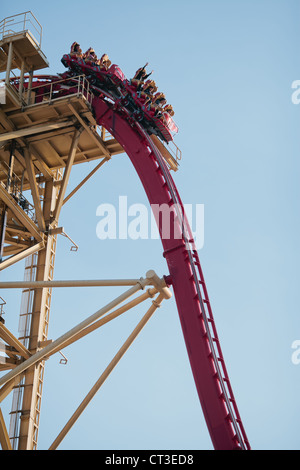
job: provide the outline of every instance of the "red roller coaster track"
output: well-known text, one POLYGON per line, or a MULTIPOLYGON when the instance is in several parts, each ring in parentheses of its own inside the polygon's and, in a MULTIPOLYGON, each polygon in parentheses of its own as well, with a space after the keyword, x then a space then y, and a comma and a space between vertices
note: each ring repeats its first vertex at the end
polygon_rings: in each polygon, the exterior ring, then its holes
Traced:
MULTIPOLYGON (((162 227, 158 217, 157 221, 165 256, 169 270, 166 280, 173 288, 181 324, 195 383, 206 422, 214 448, 220 450, 251 449, 241 420, 226 368, 198 255, 190 228, 185 216, 182 202, 175 184, 162 156, 150 137, 149 129, 145 129, 125 105, 123 100, 103 87, 96 86, 91 79, 91 89, 95 94, 92 105, 97 123, 107 129, 120 144, 129 157, 141 181, 151 205, 168 204, 173 215, 173 229, 167 238, 162 236, 162 227)), ((45 76, 37 78, 34 86, 40 87, 42 83, 56 86, 55 82, 59 83, 61 77, 45 76)), ((61 89, 63 94, 74 93, 74 87, 70 86, 69 90, 61 89)), ((71 70, 63 74, 65 79, 70 72, 70 80, 74 75, 71 70)), ((56 90, 60 90, 58 83, 56 90)))
POLYGON ((170 275, 169 279, 173 287, 183 332, 196 386, 210 435, 215 449, 246 449, 250 448, 240 417, 234 397, 225 365, 199 259, 187 220, 183 215, 183 206, 175 184, 161 156, 144 130, 138 124, 133 127, 127 122, 125 109, 116 110, 102 99, 96 98, 93 103, 98 124, 104 126, 118 141, 124 148, 136 170, 151 204, 167 204, 174 209, 174 223, 178 225, 171 232, 169 239, 162 237, 164 253, 169 269, 170 275), (176 235, 183 227, 181 240, 176 235))

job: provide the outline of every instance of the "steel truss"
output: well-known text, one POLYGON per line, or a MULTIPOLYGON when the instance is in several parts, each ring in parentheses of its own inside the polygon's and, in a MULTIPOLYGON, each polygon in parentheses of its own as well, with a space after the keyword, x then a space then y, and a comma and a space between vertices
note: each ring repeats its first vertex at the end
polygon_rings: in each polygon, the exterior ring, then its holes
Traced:
MULTIPOLYGON (((156 310, 161 304, 164 299, 169 299, 172 295, 164 279, 160 279, 154 271, 150 270, 146 273, 146 278, 119 280, 68 281, 47 281, 2 283, 1 287, 10 288, 36 288, 51 289, 55 287, 117 286, 126 286, 131 285, 132 287, 55 340, 39 342, 36 352, 32 353, 26 348, 19 341, 4 325, 0 324, 0 336, 14 352, 14 357, 22 356, 23 360, 15 359, 15 367, 0 379, 0 404, 7 395, 22 379, 23 375, 29 370, 36 370, 47 359, 56 353, 112 320, 150 298, 155 298, 144 316, 119 350, 95 384, 76 410, 48 450, 55 450, 76 421, 121 359, 156 310), (145 293, 126 303, 112 312, 108 313, 134 295, 140 290, 144 290, 147 286, 153 286, 147 289, 145 293)), ((0 443, 3 449, 12 449, 9 437, 0 408, 0 443)))
POLYGON ((37 283, 33 287, 23 286, 20 322, 22 326, 19 339, 0 322, 1 351, 4 355, 0 356, 0 371, 12 370, 14 378, 2 384, 1 395, 2 400, 13 389, 12 407, 9 433, 7 433, 1 414, 0 438, 3 448, 24 449, 36 449, 37 445, 44 374, 44 360, 38 361, 31 367, 26 367, 21 374, 14 375, 21 364, 35 356, 48 341, 48 332, 57 238, 60 233, 69 239, 73 249, 79 248, 58 224, 62 208, 72 197, 113 155, 123 152, 123 148, 112 138, 107 139, 104 128, 100 133, 93 116, 91 104, 93 95, 89 90, 89 84, 84 76, 74 77, 71 82, 73 86, 71 94, 57 99, 53 85, 49 84, 49 89, 40 102, 35 103, 36 87, 33 74, 49 65, 40 47, 41 35, 40 25, 30 12, 5 19, 0 24, 0 72, 5 72, 5 103, 0 106, 0 271, 26 259, 25 280, 37 283), (73 164, 101 160, 68 195, 67 190, 73 164), (36 25, 39 32, 39 44, 29 29, 18 30, 18 25, 25 28, 29 22, 36 25), (12 73, 13 68, 20 68, 20 76, 16 81, 12 73), (23 194, 30 190, 30 201, 23 194), (42 288, 38 283, 44 283, 42 288))

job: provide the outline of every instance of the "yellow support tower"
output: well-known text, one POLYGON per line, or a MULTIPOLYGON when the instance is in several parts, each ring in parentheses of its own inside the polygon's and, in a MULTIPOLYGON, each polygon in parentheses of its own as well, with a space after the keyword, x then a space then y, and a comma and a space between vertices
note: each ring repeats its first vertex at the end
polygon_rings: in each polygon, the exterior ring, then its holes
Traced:
MULTIPOLYGON (((64 233, 58 225, 60 213, 63 205, 103 163, 109 161, 112 155, 123 152, 122 147, 113 139, 105 140, 104 131, 99 132, 91 110, 92 95, 83 76, 76 77, 77 93, 71 96, 57 98, 50 87, 41 102, 35 104, 32 86, 35 71, 48 67, 48 62, 41 49, 42 27, 30 11, 4 20, 0 23, 0 72, 5 73, 5 79, 1 81, 0 134, 0 271, 22 260, 27 258, 26 270, 30 281, 52 281, 53 276, 57 233, 64 233), (99 159, 100 163, 67 197, 66 193, 72 165, 99 159), (30 190, 30 201, 23 194, 30 190), (13 70, 18 69, 18 76, 13 70)), ((40 361, 29 368, 1 388, 1 400, 14 388, 9 442, 1 413, 0 440, 3 448, 24 449, 36 449, 44 373, 44 362, 40 361)), ((0 321, 0 336, 10 357, 1 359, 0 371, 15 367, 19 362, 32 356, 47 343, 51 293, 51 288, 29 288, 23 291, 23 301, 30 298, 25 309, 21 311, 21 319, 24 325, 19 339, 9 332, 0 321)))

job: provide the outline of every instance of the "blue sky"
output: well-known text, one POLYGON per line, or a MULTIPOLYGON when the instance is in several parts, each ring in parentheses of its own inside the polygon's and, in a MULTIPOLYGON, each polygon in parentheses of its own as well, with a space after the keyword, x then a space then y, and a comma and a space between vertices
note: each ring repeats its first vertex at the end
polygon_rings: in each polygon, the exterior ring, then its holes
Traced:
MULTIPOLYGON (((72 2, 53 0, 50 5, 28 0, 25 7, 34 13, 43 27, 42 48, 50 63, 49 74, 61 73, 65 68, 59 61, 75 39, 85 49, 92 46, 99 55, 105 52, 120 66, 128 78, 147 61, 157 84, 173 106, 180 131, 175 141, 183 153, 180 169, 174 177, 183 201, 190 204, 205 204, 205 243, 199 253, 228 371, 243 422, 253 449, 300 449, 298 426, 299 416, 300 366, 292 363, 292 343, 300 338, 298 298, 299 271, 299 140, 300 106, 292 103, 292 82, 300 79, 299 46, 300 3, 296 0, 222 0, 153 1, 149 4, 132 0, 72 2)), ((212 449, 205 425, 190 370, 173 298, 158 311, 61 445, 60 449, 212 449)), ((120 195, 127 195, 129 204, 148 202, 127 156, 118 156, 99 172, 64 208, 61 215, 61 224, 79 247, 78 253, 70 252, 68 242, 60 237, 57 250, 55 279, 129 277, 143 277, 148 269, 154 269, 161 275, 167 273, 159 240, 99 240, 96 235, 96 210, 100 203, 117 204, 120 195)), ((140 317, 143 307, 64 350, 69 362, 63 367, 56 355, 47 361, 38 448, 47 449, 140 317)), ((99 290, 55 291, 53 296, 49 338, 55 338, 98 309, 120 290, 99 290)), ((8 290, 2 294, 7 301, 6 325, 16 332, 20 300, 8 290)), ((23 2, 17 0, 1 6, 1 18, 25 11, 23 2)), ((2 276, 2 280, 23 279, 23 265, 8 269, 2 276)), ((94 165, 74 169, 70 184, 71 189, 94 165)))

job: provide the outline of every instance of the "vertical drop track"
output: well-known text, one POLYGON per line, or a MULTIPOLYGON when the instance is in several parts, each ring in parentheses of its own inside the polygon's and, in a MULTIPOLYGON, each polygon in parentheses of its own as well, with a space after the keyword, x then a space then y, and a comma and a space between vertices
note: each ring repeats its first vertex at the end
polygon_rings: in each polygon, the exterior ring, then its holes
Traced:
POLYGON ((230 383, 224 360, 198 255, 189 225, 184 214, 184 208, 175 184, 169 171, 161 155, 144 129, 129 116, 126 110, 118 103, 112 104, 102 95, 94 98, 93 106, 97 123, 107 129, 122 146, 129 157, 141 181, 151 206, 167 204, 173 214, 173 229, 168 237, 163 237, 163 228, 160 221, 156 216, 164 251, 170 274, 167 279, 173 287, 179 315, 193 375, 206 422, 214 448, 218 450, 251 449, 241 420, 230 383))

